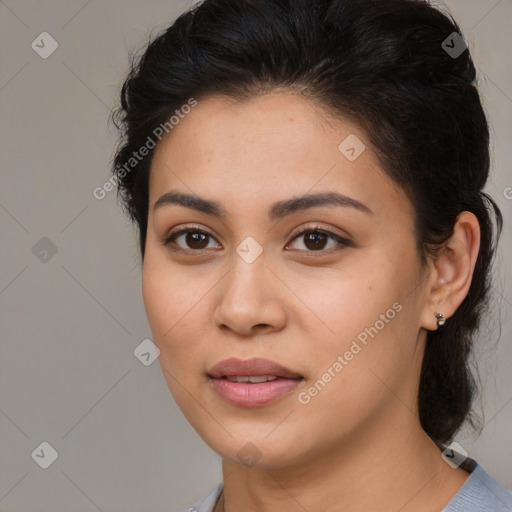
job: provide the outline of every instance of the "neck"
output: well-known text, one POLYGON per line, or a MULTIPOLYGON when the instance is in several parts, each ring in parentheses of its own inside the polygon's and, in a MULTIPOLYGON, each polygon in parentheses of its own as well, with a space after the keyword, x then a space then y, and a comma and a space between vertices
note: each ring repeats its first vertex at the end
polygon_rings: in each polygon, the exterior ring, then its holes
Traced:
POLYGON ((224 492, 216 511, 274 512, 278 510, 321 510, 325 512, 343 511, 360 512, 371 510, 390 512, 438 511, 446 505, 470 475, 460 468, 452 469, 442 458, 439 449, 421 428, 417 416, 397 400, 395 407, 348 438, 341 439, 335 448, 330 447, 329 452, 306 455, 291 467, 248 468, 228 459, 223 459, 224 492))

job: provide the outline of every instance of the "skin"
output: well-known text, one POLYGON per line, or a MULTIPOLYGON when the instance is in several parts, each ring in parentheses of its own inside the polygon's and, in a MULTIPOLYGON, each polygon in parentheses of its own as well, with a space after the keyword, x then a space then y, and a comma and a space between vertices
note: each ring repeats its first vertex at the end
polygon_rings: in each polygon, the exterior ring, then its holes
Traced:
POLYGON ((480 240, 478 221, 469 211, 460 215, 448 247, 423 267, 417 254, 413 228, 413 208, 407 196, 383 171, 362 129, 344 119, 328 117, 321 107, 297 93, 281 90, 239 102, 218 96, 202 100, 156 148, 150 173, 150 206, 143 276, 143 299, 154 339, 161 352, 159 359, 170 390, 182 412, 206 443, 221 456, 225 491, 215 511, 368 511, 435 512, 445 506, 470 475, 460 468, 452 469, 420 426, 416 401, 427 330, 437 329, 436 311, 450 318, 468 293, 480 240), (304 376, 299 389, 264 407, 244 408, 227 403, 212 390, 206 371, 227 357, 271 359, 304 376), (299 402, 298 393, 309 389, 348 349, 359 333, 373 324, 397 301, 403 308, 306 406, 299 402), (266 211, 272 202, 327 190, 338 192, 364 203, 373 212, 369 214, 354 208, 328 205, 297 212, 276 222, 268 219, 266 211), (228 212, 223 219, 179 205, 169 205, 153 210, 156 199, 171 189, 218 201, 228 212), (179 253, 159 241, 170 232, 192 224, 211 233, 199 250, 183 236, 174 241, 179 253), (351 240, 348 246, 328 237, 320 249, 313 249, 307 234, 294 238, 299 228, 317 226, 351 240), (349 134, 355 134, 366 146, 365 152, 351 162, 337 148, 349 134), (236 247, 249 235, 264 249, 256 260, 249 264, 237 254, 236 247), (249 467, 236 455, 249 441, 256 447, 259 459, 249 467))

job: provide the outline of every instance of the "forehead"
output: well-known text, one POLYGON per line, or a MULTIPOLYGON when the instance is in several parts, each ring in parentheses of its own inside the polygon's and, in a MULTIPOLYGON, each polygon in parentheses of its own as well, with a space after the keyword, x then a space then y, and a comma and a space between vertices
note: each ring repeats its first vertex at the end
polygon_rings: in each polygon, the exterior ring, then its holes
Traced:
MULTIPOLYGON (((298 155, 311 154, 311 145, 308 141, 320 142, 319 137, 329 125, 327 114, 311 101, 307 101, 302 94, 290 92, 275 92, 258 96, 245 100, 236 100, 223 96, 213 96, 199 101, 196 107, 183 117, 167 136, 167 140, 159 145, 157 152, 164 146, 171 150, 188 149, 201 150, 193 153, 184 151, 180 158, 192 156, 196 164, 203 159, 221 158, 233 161, 252 151, 254 147, 278 150, 278 154, 261 151, 259 161, 274 161, 285 154, 289 159, 291 150, 298 155)), ((319 151, 328 149, 329 141, 325 140, 324 147, 317 147, 319 151)))
POLYGON ((269 203, 292 196, 299 196, 309 192, 332 190, 357 199, 364 203, 381 204, 387 208, 400 207, 410 214, 406 196, 383 171, 362 129, 345 119, 327 115, 326 110, 298 93, 275 92, 241 101, 215 95, 199 102, 156 147, 152 162, 150 180, 150 205, 154 204, 162 194, 172 189, 190 193, 246 207, 255 200, 269 203), (345 152, 347 144, 356 149, 356 159, 349 159, 345 152))

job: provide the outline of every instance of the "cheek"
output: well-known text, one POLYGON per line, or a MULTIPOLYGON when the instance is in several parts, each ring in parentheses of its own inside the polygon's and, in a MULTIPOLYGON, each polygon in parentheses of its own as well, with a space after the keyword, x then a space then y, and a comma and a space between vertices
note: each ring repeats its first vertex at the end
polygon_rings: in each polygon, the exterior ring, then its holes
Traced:
MULTIPOLYGON (((170 286, 170 278, 160 264, 159 266, 150 255, 146 254, 143 268, 142 279, 142 290, 144 305, 147 317, 153 333, 155 340, 161 340, 165 334, 173 325, 173 309, 168 305, 175 303, 174 293, 176 289, 170 286)), ((172 285, 176 287, 176 282, 172 285)))
POLYGON ((178 267, 169 263, 164 256, 148 251, 144 263, 142 275, 142 291, 144 304, 147 316, 154 335, 161 342, 168 339, 172 339, 177 330, 183 329, 182 323, 188 319, 189 315, 193 314, 197 315, 196 307, 201 305, 197 301, 207 290, 207 283, 200 280, 187 278, 188 274, 178 267))
POLYGON ((322 351, 330 347, 336 350, 342 349, 346 343, 361 334, 361 341, 364 341, 365 329, 372 327, 376 322, 378 332, 388 331, 390 325, 398 315, 392 304, 400 300, 401 290, 398 270, 390 267, 379 266, 370 261, 357 261, 348 261, 342 269, 317 274, 317 279, 312 280, 311 275, 293 279, 293 290, 304 305, 308 305, 309 313, 300 317, 311 334, 318 333, 314 345, 320 344, 322 351))
POLYGON ((364 266, 345 272, 342 278, 326 279, 323 287, 312 287, 304 295, 304 300, 319 317, 322 323, 314 315, 308 315, 303 326, 304 330, 313 333, 314 338, 306 355, 306 360, 310 361, 311 381, 318 384, 304 397, 304 401, 316 402, 324 411, 328 403, 334 403, 338 406, 359 409, 365 404, 370 408, 375 405, 382 393, 388 394, 386 385, 393 389, 405 382, 414 360, 418 327, 417 322, 418 310, 410 284, 416 275, 416 269, 412 262, 401 261, 399 265, 395 264, 364 266), (313 328, 316 323, 317 335, 313 328))
MULTIPOLYGON (((396 406, 397 402, 406 401, 409 378, 414 359, 415 341, 411 324, 407 318, 409 314, 404 308, 380 330, 374 331, 375 319, 354 336, 341 334, 330 346, 323 345, 309 354, 310 361, 315 361, 314 370, 306 386, 296 398, 296 421, 300 418, 304 425, 302 430, 313 432, 322 432, 315 442, 328 450, 333 440, 343 438, 367 425, 375 424, 375 419, 396 406), (411 334, 409 340, 407 332, 411 334), (363 332, 363 336, 356 337, 363 332)), ((353 332, 358 331, 359 327, 354 327, 353 332)))
POLYGON ((199 290, 194 290, 190 283, 185 280, 182 272, 172 270, 169 264, 160 262, 149 254, 145 258, 142 277, 142 289, 144 305, 153 336, 153 341, 160 351, 159 362, 169 389, 177 404, 186 416, 190 415, 194 405, 190 403, 190 393, 196 394, 197 383, 193 378, 202 364, 203 350, 202 342, 203 336, 193 336, 191 330, 197 329, 198 317, 202 303, 197 299, 202 296, 199 290), (195 373, 190 370, 194 369, 195 373))
POLYGON ((142 289, 144 305, 153 336, 153 341, 161 351, 160 362, 164 369, 185 379, 190 379, 204 363, 204 349, 208 341, 204 332, 209 332, 212 315, 209 309, 211 305, 208 299, 208 292, 218 280, 214 278, 206 272, 202 276, 200 271, 191 267, 185 270, 169 263, 164 256, 150 254, 145 258, 142 277, 142 289))

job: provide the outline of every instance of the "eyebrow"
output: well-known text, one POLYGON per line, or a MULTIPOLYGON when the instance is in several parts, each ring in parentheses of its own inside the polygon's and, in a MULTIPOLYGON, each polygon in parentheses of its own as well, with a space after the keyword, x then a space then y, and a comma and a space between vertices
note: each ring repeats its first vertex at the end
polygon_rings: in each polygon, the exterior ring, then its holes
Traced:
MULTIPOLYGON (((368 206, 361 202, 345 195, 333 192, 326 192, 293 197, 289 199, 275 202, 271 204, 268 211, 268 215, 271 220, 281 219, 289 215, 298 211, 302 211, 319 206, 327 206, 350 207, 365 213, 373 215, 374 213, 368 206)), ((196 210, 203 213, 221 218, 227 218, 227 211, 221 204, 213 200, 206 199, 196 195, 174 191, 169 191, 161 196, 155 203, 153 207, 153 212, 167 205, 177 205, 196 210)))

